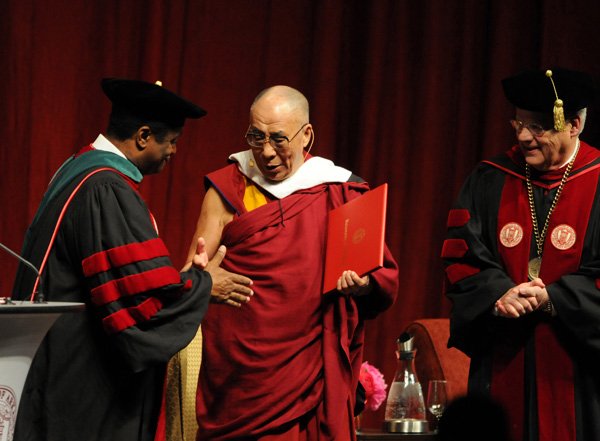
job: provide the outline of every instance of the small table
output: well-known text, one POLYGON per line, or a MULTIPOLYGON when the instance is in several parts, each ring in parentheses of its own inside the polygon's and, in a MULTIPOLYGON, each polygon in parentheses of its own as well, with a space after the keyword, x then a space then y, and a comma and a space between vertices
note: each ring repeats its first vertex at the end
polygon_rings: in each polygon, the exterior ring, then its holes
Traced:
POLYGON ((436 441, 439 439, 436 432, 420 433, 389 433, 378 431, 371 429, 364 429, 357 432, 357 441, 393 441, 391 440, 399 441, 436 441))

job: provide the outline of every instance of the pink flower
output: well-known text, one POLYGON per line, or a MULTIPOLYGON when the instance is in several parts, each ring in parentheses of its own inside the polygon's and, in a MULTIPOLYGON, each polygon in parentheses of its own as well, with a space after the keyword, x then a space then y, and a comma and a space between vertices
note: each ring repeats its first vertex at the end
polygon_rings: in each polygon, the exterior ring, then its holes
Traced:
POLYGON ((386 398, 386 391, 387 385, 381 372, 376 368, 365 361, 362 363, 359 376, 359 380, 365 389, 366 395, 365 407, 371 410, 377 410, 386 398))

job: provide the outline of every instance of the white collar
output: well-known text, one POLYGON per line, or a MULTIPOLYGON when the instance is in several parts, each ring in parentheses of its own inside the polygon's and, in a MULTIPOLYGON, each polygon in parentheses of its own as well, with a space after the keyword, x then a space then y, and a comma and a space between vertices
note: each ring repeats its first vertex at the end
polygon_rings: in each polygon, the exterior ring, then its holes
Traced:
POLYGON ((352 172, 344 168, 336 166, 332 161, 324 158, 315 156, 306 161, 293 175, 282 181, 276 182, 270 181, 265 178, 257 167, 251 150, 247 150, 230 155, 229 159, 236 162, 241 173, 247 177, 260 187, 264 189, 277 198, 282 199, 298 190, 310 188, 324 183, 339 182, 347 182, 350 177, 352 172))
POLYGON ((124 158, 124 159, 128 159, 122 151, 120 150, 113 144, 103 135, 99 134, 95 141, 92 143, 93 149, 111 152, 120 156, 124 158))

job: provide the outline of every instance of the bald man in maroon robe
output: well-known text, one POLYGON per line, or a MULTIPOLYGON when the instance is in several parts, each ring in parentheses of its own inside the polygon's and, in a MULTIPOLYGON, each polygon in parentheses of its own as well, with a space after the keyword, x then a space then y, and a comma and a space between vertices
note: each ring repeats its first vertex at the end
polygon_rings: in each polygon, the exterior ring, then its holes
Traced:
POLYGON ((298 91, 286 86, 275 86, 260 93, 250 108, 250 123, 246 137, 250 149, 231 155, 229 165, 208 175, 204 181, 207 189, 190 253, 191 260, 198 236, 204 237, 210 257, 222 243, 227 247, 223 268, 248 276, 253 281, 251 298, 234 292, 223 294, 219 302, 211 306, 203 322, 203 355, 197 396, 198 440, 250 439, 254 440, 303 439, 354 440, 353 410, 364 341, 364 320, 374 318, 394 302, 398 286, 397 264, 386 247, 383 268, 363 277, 350 269, 340 274, 336 290, 324 295, 322 289, 328 211, 368 191, 368 185, 356 175, 324 158, 308 155, 314 137, 306 98, 298 91))

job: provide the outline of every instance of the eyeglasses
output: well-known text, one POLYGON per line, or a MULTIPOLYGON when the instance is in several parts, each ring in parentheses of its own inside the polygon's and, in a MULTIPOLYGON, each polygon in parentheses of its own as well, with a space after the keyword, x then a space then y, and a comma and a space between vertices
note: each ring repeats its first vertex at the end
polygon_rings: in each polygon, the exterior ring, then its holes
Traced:
POLYGON ((537 123, 525 123, 519 120, 513 119, 509 121, 511 125, 515 130, 517 134, 520 134, 524 127, 530 132, 534 136, 541 136, 546 131, 551 129, 544 128, 541 124, 537 123))
POLYGON ((290 139, 284 135, 279 134, 265 135, 265 133, 254 129, 249 128, 245 136, 247 143, 253 148, 258 149, 262 149, 267 142, 276 150, 283 150, 287 148, 289 144, 302 130, 309 123, 305 123, 300 128, 290 139))

